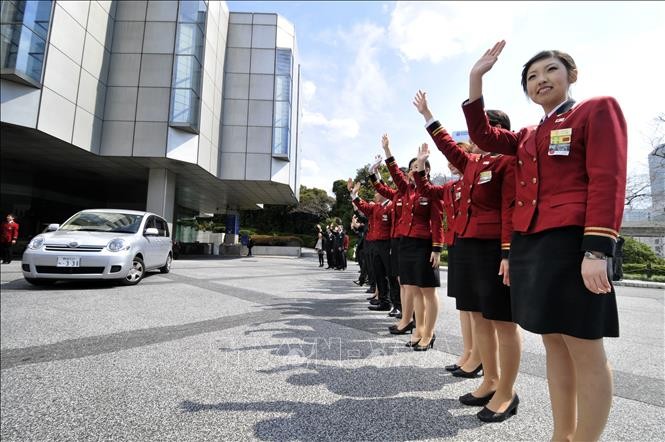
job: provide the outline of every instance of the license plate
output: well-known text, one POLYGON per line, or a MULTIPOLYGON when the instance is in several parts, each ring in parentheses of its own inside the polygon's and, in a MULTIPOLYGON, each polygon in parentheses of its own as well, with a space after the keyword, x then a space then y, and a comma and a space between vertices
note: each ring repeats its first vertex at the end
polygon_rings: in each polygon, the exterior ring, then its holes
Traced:
POLYGON ((57 260, 57 267, 79 267, 80 265, 80 257, 58 257, 57 260))

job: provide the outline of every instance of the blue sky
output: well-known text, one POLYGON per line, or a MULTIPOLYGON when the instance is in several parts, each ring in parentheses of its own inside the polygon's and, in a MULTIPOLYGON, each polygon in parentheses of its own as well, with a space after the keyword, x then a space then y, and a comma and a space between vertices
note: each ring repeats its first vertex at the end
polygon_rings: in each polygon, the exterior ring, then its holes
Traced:
MULTIPOLYGON (((665 113, 665 60, 661 43, 665 40, 665 2, 339 2, 249 2, 229 1, 230 12, 277 12, 295 25, 303 79, 301 126, 301 184, 324 189, 331 194, 333 181, 355 176, 355 171, 381 152, 380 139, 384 132, 389 134, 395 156, 399 164, 407 163, 420 143, 430 141, 420 116, 410 102, 418 89, 427 91, 432 112, 450 131, 466 129, 461 104, 468 94, 468 72, 478 57, 497 40, 507 39, 507 45, 495 67, 484 77, 485 106, 508 112, 515 130, 538 122, 543 111, 525 97, 520 87, 520 74, 523 63, 542 49, 559 49, 570 53, 577 62, 579 73, 578 82, 572 87, 572 95, 577 101, 597 95, 610 95, 618 98, 629 127, 629 174, 645 173, 654 130, 653 119, 660 113, 665 113)), ((431 157, 434 172, 445 172, 446 159, 437 151, 431 157)))

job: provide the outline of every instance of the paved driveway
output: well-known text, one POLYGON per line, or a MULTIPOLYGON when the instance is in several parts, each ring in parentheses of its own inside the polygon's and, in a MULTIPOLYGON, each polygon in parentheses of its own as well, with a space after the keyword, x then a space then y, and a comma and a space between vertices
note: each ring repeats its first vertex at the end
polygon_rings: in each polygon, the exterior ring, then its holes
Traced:
MULTIPOLYGON (((542 345, 538 337, 524 332, 524 353, 516 388, 521 400, 518 415, 502 424, 482 424, 474 417, 478 409, 462 406, 457 399, 480 381, 453 378, 442 367, 455 361, 461 347, 457 313, 442 287, 442 309, 437 328, 436 350, 418 354, 403 347, 406 338, 387 334, 388 317, 366 310, 365 291, 350 282, 358 276, 353 263, 346 272, 320 269, 314 257, 294 258, 256 257, 252 258, 176 260, 170 275, 152 274, 135 287, 123 287, 92 283, 60 283, 50 288, 34 288, 22 280, 18 262, 2 266, 1 307, 1 437, 2 441, 91 440, 219 441, 234 440, 549 440, 551 425, 542 345)), ((665 418, 663 290, 625 287, 617 287, 622 337, 605 341, 615 373, 615 399, 604 440, 662 440, 665 418)))

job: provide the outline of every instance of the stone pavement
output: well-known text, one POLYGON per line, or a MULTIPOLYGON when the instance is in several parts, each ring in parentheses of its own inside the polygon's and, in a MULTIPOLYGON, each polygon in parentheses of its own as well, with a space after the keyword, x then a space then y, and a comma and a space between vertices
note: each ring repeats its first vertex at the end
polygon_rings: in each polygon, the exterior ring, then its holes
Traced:
MULTIPOLYGON (((2 441, 93 440, 215 441, 240 440, 439 440, 482 441, 549 440, 551 423, 542 343, 537 336, 524 332, 524 352, 516 388, 521 400, 518 415, 501 424, 481 424, 474 415, 480 408, 462 406, 456 398, 472 390, 478 381, 453 378, 442 367, 454 362, 462 347, 456 310, 444 287, 440 290, 442 305, 434 351, 416 353, 402 346, 408 337, 388 335, 389 317, 366 310, 365 291, 350 282, 358 277, 355 263, 346 272, 320 269, 314 256, 299 258, 260 257, 231 259, 192 259, 175 261, 170 275, 151 274, 136 287, 124 287, 95 283, 61 283, 49 288, 33 288, 22 279, 18 262, 1 266, 1 437, 2 441)), ((608 354, 615 371, 615 398, 604 440, 661 441, 665 423, 665 398, 663 304, 665 291, 660 289, 617 287, 622 338, 605 340, 608 354)))

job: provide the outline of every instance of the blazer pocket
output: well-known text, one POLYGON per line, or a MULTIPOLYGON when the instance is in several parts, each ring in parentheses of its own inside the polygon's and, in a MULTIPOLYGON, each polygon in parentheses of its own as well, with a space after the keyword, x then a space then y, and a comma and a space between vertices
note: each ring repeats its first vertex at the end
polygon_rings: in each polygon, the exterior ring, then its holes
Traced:
POLYGON ((555 207, 567 204, 585 204, 587 201, 587 192, 569 192, 551 196, 549 200, 549 207, 555 207))

